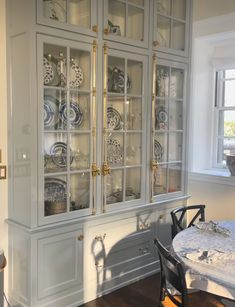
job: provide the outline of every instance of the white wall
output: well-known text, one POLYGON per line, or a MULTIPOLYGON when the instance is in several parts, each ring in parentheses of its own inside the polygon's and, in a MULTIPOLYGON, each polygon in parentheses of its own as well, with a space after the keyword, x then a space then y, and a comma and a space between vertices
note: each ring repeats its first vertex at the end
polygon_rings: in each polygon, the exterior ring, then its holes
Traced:
POLYGON ((233 11, 235 11, 235 1, 233 0, 194 0, 194 20, 198 20, 205 19, 216 16, 227 14, 233 11))
POLYGON ((213 146, 212 136, 213 122, 213 114, 211 111, 214 101, 213 70, 213 64, 216 60, 219 64, 224 58, 228 61, 235 57, 235 1, 199 0, 194 0, 194 18, 199 19, 208 18, 193 23, 193 41, 192 72, 191 105, 190 116, 189 157, 189 167, 190 171, 188 188, 191 196, 189 203, 194 204, 202 203, 206 204, 206 218, 215 220, 224 219, 224 220, 235 219, 235 178, 219 176, 207 171, 213 164, 212 160, 213 146), (229 14, 223 15, 227 10, 229 14), (222 16, 215 17, 217 14, 222 16))
MULTIPOLYGON (((6 108, 7 110, 6 87, 6 43, 5 38, 6 40, 5 31, 5 1, 1 0, 0 3, 0 149, 2 149, 2 164, 7 164, 7 113, 6 108)), ((7 226, 4 221, 7 216, 7 180, 0 180, 0 248, 3 248, 6 256, 7 256, 7 226)), ((6 289, 7 282, 5 282, 5 287, 6 289)), ((7 275, 5 271, 5 277, 7 275)))

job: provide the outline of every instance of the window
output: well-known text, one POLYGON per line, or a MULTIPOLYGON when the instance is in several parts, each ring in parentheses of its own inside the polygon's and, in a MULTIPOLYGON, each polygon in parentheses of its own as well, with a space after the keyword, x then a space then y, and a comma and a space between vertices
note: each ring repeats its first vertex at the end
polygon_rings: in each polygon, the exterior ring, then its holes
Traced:
POLYGON ((215 143, 216 145, 216 149, 215 166, 219 167, 224 167, 226 160, 226 154, 233 152, 235 153, 235 68, 231 69, 221 70, 216 71, 215 103, 216 125, 215 124, 216 132, 216 139, 215 143))

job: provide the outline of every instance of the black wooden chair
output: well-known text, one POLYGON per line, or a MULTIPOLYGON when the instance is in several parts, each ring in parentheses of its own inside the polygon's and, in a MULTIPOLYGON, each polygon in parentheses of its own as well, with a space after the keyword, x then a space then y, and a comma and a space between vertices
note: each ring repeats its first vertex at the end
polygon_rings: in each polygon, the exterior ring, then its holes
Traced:
POLYGON ((183 265, 162 245, 157 238, 154 242, 157 249, 160 261, 160 275, 161 273, 160 282, 160 292, 159 299, 160 297, 160 302, 159 306, 168 307, 174 306, 187 307, 224 307, 225 305, 220 301, 220 297, 214 295, 206 292, 200 291, 189 294, 187 290, 183 265), (173 295, 172 287, 177 291, 177 295, 173 295))
POLYGON ((184 229, 192 226, 196 224, 194 223, 197 222, 205 221, 205 205, 199 204, 201 205, 194 205, 177 208, 172 211, 171 210, 172 226, 172 238, 174 238, 176 234, 183 230, 184 229), (194 215, 190 221, 185 224, 185 216, 188 211, 193 211, 194 215))

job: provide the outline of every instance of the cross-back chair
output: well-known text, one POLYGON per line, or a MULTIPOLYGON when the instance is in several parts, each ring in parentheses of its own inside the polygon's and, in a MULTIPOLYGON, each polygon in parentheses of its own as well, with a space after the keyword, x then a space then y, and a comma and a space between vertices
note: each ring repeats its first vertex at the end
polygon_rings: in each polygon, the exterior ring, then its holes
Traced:
POLYGON ((195 225, 195 222, 200 222, 205 221, 205 205, 199 204, 201 205, 194 205, 177 208, 172 211, 171 210, 172 226, 172 238, 174 238, 176 234, 183 230, 184 229, 195 225), (194 215, 189 222, 185 223, 185 220, 186 214, 190 211, 194 213, 194 215))
POLYGON ((222 302, 221 304, 220 298, 212 294, 201 291, 188 294, 186 283, 184 270, 183 266, 180 261, 163 246, 157 238, 154 242, 158 252, 160 263, 161 274, 160 281, 160 290, 159 299, 160 303, 159 306, 168 307, 178 306, 183 307, 226 307, 222 302), (177 295, 173 295, 172 287, 177 291, 177 295), (171 285, 171 289, 170 291, 167 285, 171 285))

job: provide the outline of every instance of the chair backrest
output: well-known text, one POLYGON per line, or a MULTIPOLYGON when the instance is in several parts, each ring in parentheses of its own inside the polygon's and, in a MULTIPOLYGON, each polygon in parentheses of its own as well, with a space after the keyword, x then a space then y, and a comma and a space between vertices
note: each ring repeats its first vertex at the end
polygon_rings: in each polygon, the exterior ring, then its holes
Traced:
POLYGON ((164 300, 164 296, 167 295, 170 299, 176 306, 187 307, 188 305, 188 301, 186 284, 184 270, 182 265, 161 243, 157 238, 154 242, 158 252, 160 262, 161 272, 161 286, 160 301, 164 300), (172 286, 180 293, 181 297, 181 302, 177 301, 166 285, 166 281, 172 286))
POLYGON ((171 210, 172 226, 172 238, 174 238, 177 233, 184 229, 192 226, 196 224, 194 222, 205 221, 205 205, 199 204, 201 205, 195 205, 177 208, 172 211, 171 210), (193 212, 194 214, 190 221, 185 224, 185 216, 186 214, 189 210, 193 212))

